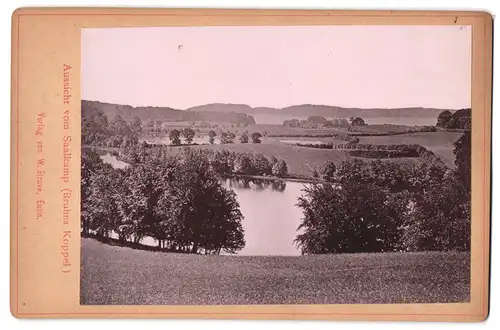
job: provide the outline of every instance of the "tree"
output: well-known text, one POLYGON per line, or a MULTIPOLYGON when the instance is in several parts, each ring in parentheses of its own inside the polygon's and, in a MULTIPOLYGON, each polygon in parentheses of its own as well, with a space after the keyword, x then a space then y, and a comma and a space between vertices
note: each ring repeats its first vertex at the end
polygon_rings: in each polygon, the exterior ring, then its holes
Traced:
POLYGON ((83 236, 89 236, 91 228, 91 215, 93 211, 88 203, 89 198, 95 189, 92 185, 94 181, 93 177, 106 169, 109 165, 104 164, 98 153, 91 149, 82 149, 81 176, 81 212, 82 232, 83 236))
POLYGON ((253 165, 253 160, 251 154, 242 153, 236 155, 234 163, 234 173, 239 174, 251 175, 255 174, 254 168, 253 165))
POLYGON ((453 114, 448 110, 444 110, 446 111, 443 111, 438 115, 437 122, 436 126, 438 127, 445 128, 449 128, 451 119, 453 118, 453 114))
POLYGON ((304 232, 297 236, 295 242, 301 249, 303 254, 344 253, 375 252, 395 251, 399 249, 400 235, 398 216, 403 210, 403 205, 388 202, 392 196, 385 191, 372 186, 368 186, 354 182, 340 188, 334 185, 326 184, 316 184, 307 186, 304 191, 304 195, 299 198, 298 206, 303 209, 303 220, 299 228, 304 232))
POLYGON ((182 134, 184 137, 187 144, 191 144, 195 135, 195 132, 190 128, 186 128, 182 130, 182 134))
POLYGON ((234 163, 234 158, 235 158, 234 154, 229 151, 225 149, 221 151, 217 151, 213 153, 210 159, 210 164, 212 168, 219 176, 224 177, 231 175, 233 173, 234 163))
POLYGON ((134 116, 131 121, 130 123, 130 127, 133 133, 139 134, 142 130, 142 123, 139 117, 138 116, 134 116))
POLYGON ((262 134, 259 132, 253 132, 251 135, 252 143, 256 144, 261 143, 261 142, 260 138, 261 140, 262 134))
POLYGON ((450 120, 447 128, 453 129, 457 129, 470 130, 472 122, 471 121, 471 110, 472 109, 469 108, 465 109, 461 109, 454 112, 452 117, 450 120))
POLYGON ((215 131, 211 130, 210 130, 208 134, 209 138, 209 142, 210 144, 214 144, 214 139, 217 135, 215 131))
POLYGON ((253 167, 255 171, 255 174, 260 175, 266 176, 268 175, 272 175, 272 166, 268 159, 264 156, 262 154, 258 154, 253 157, 253 167))
POLYGON ((116 115, 113 119, 109 124, 108 129, 110 133, 110 135, 123 135, 128 136, 126 135, 131 135, 131 130, 128 124, 120 115, 116 115))
POLYGON ((104 237, 108 237, 112 231, 114 231, 120 218, 120 209, 119 204, 122 198, 123 186, 122 184, 123 180, 122 172, 118 170, 114 170, 108 163, 99 170, 101 171, 96 172, 91 176, 87 187, 90 192, 89 196, 85 199, 85 222, 88 227, 86 230, 91 230, 97 234, 104 237))
POLYGON ((362 126, 366 125, 364 121, 361 117, 350 117, 352 127, 353 126, 362 126))
POLYGON ((221 144, 230 144, 234 143, 234 141, 235 137, 236 137, 234 133, 230 132, 222 132, 221 135, 221 144))
POLYGON ((469 191, 471 190, 471 131, 469 130, 462 134, 458 140, 454 142, 454 148, 453 152, 455 156, 456 174, 458 180, 462 183, 465 188, 469 191))
POLYGON ((229 143, 234 143, 234 141, 236 137, 235 133, 231 132, 230 133, 229 131, 228 136, 229 143))
POLYGON ((171 144, 174 145, 179 145, 181 144, 180 137, 180 131, 176 129, 174 129, 169 132, 169 139, 171 140, 171 144))
POLYGON ((288 167, 286 163, 282 158, 281 160, 277 161, 272 167, 272 174, 277 177, 285 177, 288 173, 288 167))
POLYGON ((126 184, 128 191, 125 198, 122 199, 121 204, 122 223, 119 229, 124 235, 130 237, 133 233, 136 241, 147 235, 156 239, 159 243, 159 247, 163 248, 162 244, 165 237, 165 232, 161 226, 162 219, 158 207, 159 200, 162 195, 171 193, 171 184, 173 181, 173 173, 175 169, 171 160, 164 164, 161 159, 149 157, 142 162, 131 169, 127 175, 126 184))
POLYGON ((220 137, 220 143, 222 144, 226 144, 230 143, 228 141, 228 134, 225 132, 221 132, 220 137))
POLYGON ((245 132, 241 134, 240 137, 240 142, 244 144, 249 142, 249 137, 247 132, 245 132))
POLYGON ((336 167, 335 163, 331 161, 327 161, 324 165, 322 169, 321 168, 321 173, 323 180, 330 182, 333 182, 335 178, 336 167))
POLYGON ((460 182, 456 180, 451 176, 439 183, 431 186, 427 189, 425 193, 421 192, 416 193, 413 199, 411 211, 402 228, 404 229, 402 240, 405 250, 410 251, 447 251, 451 250, 470 251, 471 218, 470 217, 470 194, 464 191, 463 187, 460 182))
POLYGON ((243 217, 240 211, 234 192, 227 190, 221 186, 202 151, 187 150, 183 150, 178 167, 173 173, 172 183, 170 186, 173 191, 160 197, 158 208, 162 222, 167 230, 165 236, 170 246, 177 250, 188 251, 192 253, 198 253, 200 249, 207 253, 219 253, 223 251, 231 254, 244 247, 243 229, 241 223, 243 217))

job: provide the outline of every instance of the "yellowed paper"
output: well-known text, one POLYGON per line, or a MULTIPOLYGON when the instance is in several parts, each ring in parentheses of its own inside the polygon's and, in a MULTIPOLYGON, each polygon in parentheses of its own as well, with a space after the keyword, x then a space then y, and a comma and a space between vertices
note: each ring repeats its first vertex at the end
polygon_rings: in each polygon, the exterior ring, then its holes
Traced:
POLYGON ((21 318, 205 318, 292 319, 466 321, 482 321, 488 313, 490 206, 492 20, 488 13, 476 12, 326 11, 280 10, 229 10, 50 8, 24 8, 14 12, 12 23, 12 105, 11 198, 11 309, 13 316, 21 318), (472 213, 470 303, 390 304, 274 305, 213 305, 209 306, 155 305, 80 305, 81 229, 80 225, 81 117, 81 37, 83 28, 221 26, 282 26, 287 25, 305 26, 354 25, 457 25, 471 27, 472 39, 472 213))

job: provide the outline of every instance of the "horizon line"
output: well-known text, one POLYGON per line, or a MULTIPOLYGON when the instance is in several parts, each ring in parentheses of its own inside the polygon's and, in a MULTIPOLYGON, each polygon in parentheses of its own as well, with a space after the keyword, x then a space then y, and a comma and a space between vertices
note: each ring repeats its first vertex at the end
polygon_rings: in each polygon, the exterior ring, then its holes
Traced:
POLYGON ((171 107, 172 106, 146 105, 134 105, 122 103, 111 102, 109 101, 93 100, 81 98, 81 101, 93 102, 97 102, 107 104, 113 104, 118 105, 129 106, 135 108, 142 108, 146 107, 159 108, 169 108, 175 110, 183 111, 187 111, 192 108, 209 105, 214 105, 218 104, 225 105, 238 105, 247 106, 251 109, 262 108, 267 108, 277 110, 281 110, 292 107, 297 106, 304 106, 308 105, 312 106, 316 106, 335 107, 343 109, 371 110, 375 110, 377 109, 381 110, 402 109, 417 109, 438 110, 442 110, 457 111, 463 109, 471 109, 471 106, 466 107, 454 108, 430 107, 414 106, 392 107, 375 107, 369 108, 349 107, 334 105, 307 103, 295 104, 279 108, 268 106, 251 106, 247 104, 243 103, 234 103, 214 102, 201 104, 192 106, 184 109, 171 107))

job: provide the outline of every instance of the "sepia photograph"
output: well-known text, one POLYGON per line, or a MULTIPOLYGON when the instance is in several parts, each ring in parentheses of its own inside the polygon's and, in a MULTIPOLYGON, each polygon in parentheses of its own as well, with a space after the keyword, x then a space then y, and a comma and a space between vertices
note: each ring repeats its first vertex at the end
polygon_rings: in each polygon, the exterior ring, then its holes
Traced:
POLYGON ((313 26, 234 26, 81 28, 81 242, 80 305, 213 305, 470 303, 471 253, 471 25, 317 25, 313 26))

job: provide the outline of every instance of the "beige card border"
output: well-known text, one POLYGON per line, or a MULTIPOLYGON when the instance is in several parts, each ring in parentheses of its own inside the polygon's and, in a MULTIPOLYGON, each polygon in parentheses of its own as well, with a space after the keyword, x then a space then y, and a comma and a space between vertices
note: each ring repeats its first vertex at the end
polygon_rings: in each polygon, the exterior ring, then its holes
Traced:
POLYGON ((473 321, 484 320, 488 314, 490 219, 492 30, 492 16, 484 12, 432 11, 360 11, 169 9, 95 8, 22 8, 13 12, 12 23, 11 223, 11 312, 17 318, 216 318, 281 319, 396 320, 473 321), (80 223, 79 210, 80 141, 80 29, 86 27, 264 25, 361 25, 472 25, 472 145, 472 211, 471 298, 469 303, 453 304, 335 305, 256 305, 232 306, 79 306, 80 223), (69 187, 75 192, 70 204, 73 211, 69 227, 76 233, 69 250, 73 256, 74 271, 68 275, 60 272, 59 237, 61 232, 59 191, 64 185, 59 181, 58 174, 61 169, 61 136, 69 133, 73 138, 71 168, 72 182, 69 187), (45 158, 48 164, 45 180, 45 198, 47 202, 43 221, 34 221, 34 166, 36 159, 35 121, 37 113, 42 111, 48 112, 44 141, 45 158), (72 76, 73 102, 68 108, 72 127, 64 133, 59 122, 64 106, 60 102, 62 88, 61 67, 65 63, 73 67, 72 76))

